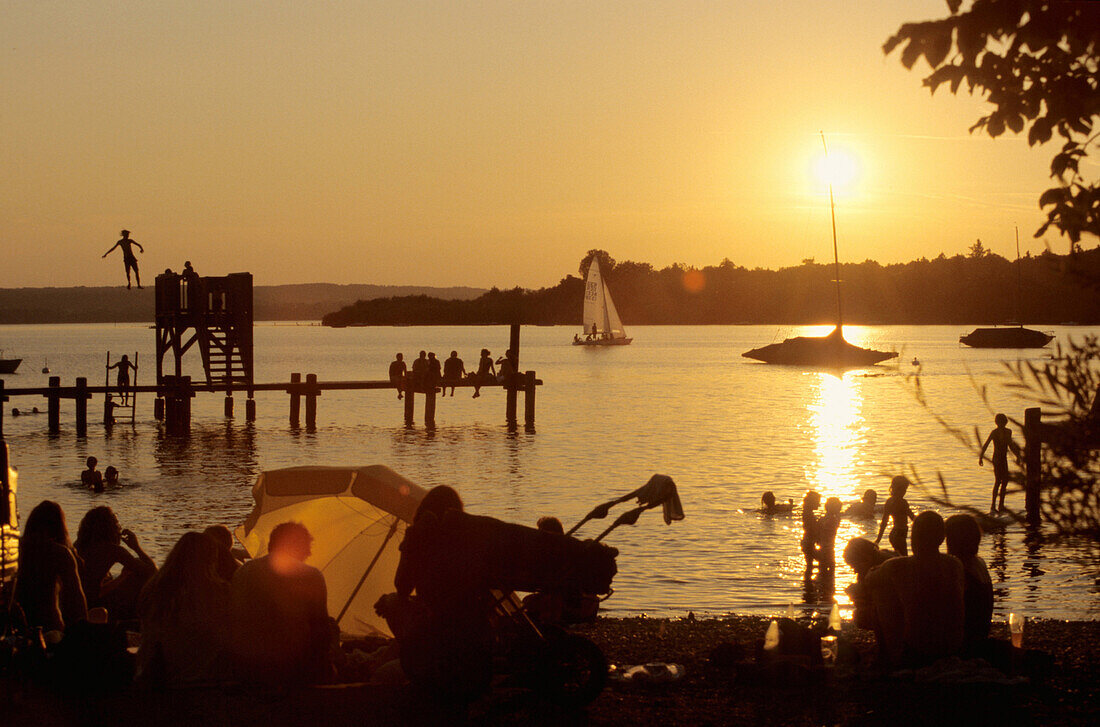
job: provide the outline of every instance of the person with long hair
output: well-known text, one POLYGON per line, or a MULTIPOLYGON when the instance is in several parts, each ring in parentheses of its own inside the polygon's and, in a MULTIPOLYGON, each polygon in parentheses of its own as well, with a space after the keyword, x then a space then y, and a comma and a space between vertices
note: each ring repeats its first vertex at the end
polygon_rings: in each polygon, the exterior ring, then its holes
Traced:
POLYGON ((229 583, 219 575, 220 549, 214 539, 200 532, 187 532, 182 535, 167 557, 162 567, 151 579, 142 591, 139 610, 141 621, 141 640, 137 656, 139 677, 151 682, 178 686, 219 679, 225 676, 229 614, 229 583))
POLYGON ((63 511, 58 503, 46 500, 40 503, 31 511, 25 523, 21 538, 15 598, 22 610, 29 627, 40 627, 45 631, 63 632, 66 626, 87 616, 87 603, 78 572, 78 559, 71 544, 63 511))
POLYGON ((136 536, 132 531, 122 528, 110 506, 98 506, 86 513, 79 526, 74 548, 81 559, 80 577, 89 605, 106 608, 112 622, 137 618, 137 598, 144 586, 156 571, 156 564, 141 548, 136 536), (117 564, 123 567, 118 577, 112 577, 109 572, 117 564))

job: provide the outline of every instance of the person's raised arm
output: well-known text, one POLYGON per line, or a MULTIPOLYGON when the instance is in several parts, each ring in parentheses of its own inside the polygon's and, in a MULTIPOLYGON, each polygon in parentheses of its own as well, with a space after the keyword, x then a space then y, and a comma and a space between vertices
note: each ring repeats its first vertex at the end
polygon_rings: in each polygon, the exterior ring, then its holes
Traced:
POLYGON ((135 534, 128 529, 123 529, 121 533, 122 542, 136 554, 137 558, 130 557, 131 562, 130 564, 134 569, 149 575, 155 573, 157 569, 155 562, 142 549, 135 534))

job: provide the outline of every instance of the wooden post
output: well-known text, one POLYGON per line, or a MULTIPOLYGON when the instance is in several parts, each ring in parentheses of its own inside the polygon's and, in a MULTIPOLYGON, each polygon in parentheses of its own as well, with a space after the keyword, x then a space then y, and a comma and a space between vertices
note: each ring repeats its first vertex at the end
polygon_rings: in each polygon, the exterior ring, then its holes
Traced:
POLYGON ((232 419, 234 416, 234 402, 231 391, 228 391, 224 400, 224 417, 232 419))
MULTIPOLYGON (((6 446, 3 442, 3 412, 4 404, 8 400, 4 393, 4 380, 0 378, 0 457, 3 457, 3 464, 5 468, 0 475, 6 483, 7 476, 6 461, 6 446)), ((7 508, 7 503, 0 503, 0 508, 7 508)), ((7 522, 1 519, 0 522, 7 522)))
POLYGON ((249 397, 246 401, 246 422, 254 422, 256 419, 256 402, 252 392, 249 392, 249 397))
POLYGON ((405 425, 410 427, 415 425, 415 408, 414 410, 415 391, 414 387, 410 385, 411 379, 406 377, 406 384, 404 392, 404 413, 405 425))
POLYGON ((301 374, 296 372, 291 374, 291 383, 289 421, 291 427, 295 428, 299 427, 300 421, 301 396, 299 385, 301 381, 301 374))
POLYGON ((512 353, 514 368, 512 373, 504 382, 506 393, 506 420, 509 425, 517 422, 517 386, 519 375, 519 361, 520 327, 516 322, 510 325, 510 338, 509 349, 512 353))
POLYGON ((318 390, 316 389, 317 375, 310 372, 306 377, 307 390, 306 393, 306 429, 314 429, 316 426, 316 415, 318 390))
POLYGON ((87 377, 77 377, 75 389, 75 419, 76 435, 82 437, 87 435, 87 403, 89 396, 87 392, 87 377))
POLYGON ((1025 448, 1025 502, 1026 518, 1029 525, 1037 527, 1040 523, 1040 497, 1041 475, 1042 417, 1041 408, 1026 408, 1024 424, 1025 448))
POLYGON ((429 384, 425 389, 425 408, 424 412, 425 416, 425 426, 428 428, 435 428, 436 388, 433 384, 429 384))
POLYGON ((529 429, 534 428, 535 418, 535 408, 536 376, 534 371, 525 371, 525 427, 529 429))
POLYGON ((48 382, 48 386, 52 390, 47 396, 48 426, 48 432, 51 434, 56 434, 60 432, 60 397, 57 391, 60 387, 60 377, 56 376, 50 376, 48 382))
POLYGON ((154 405, 154 417, 159 421, 163 421, 165 417, 165 401, 163 397, 158 396, 155 400, 154 405))

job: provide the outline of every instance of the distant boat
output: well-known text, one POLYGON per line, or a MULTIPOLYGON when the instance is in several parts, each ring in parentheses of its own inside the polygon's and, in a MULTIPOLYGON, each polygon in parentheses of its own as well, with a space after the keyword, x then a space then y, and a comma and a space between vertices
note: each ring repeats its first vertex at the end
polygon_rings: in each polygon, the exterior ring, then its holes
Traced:
MULTIPOLYGON (((1043 348, 1054 338, 1053 334, 1027 328, 1018 323, 1001 327, 978 328, 968 334, 959 337, 959 341, 967 346, 979 348, 1005 348, 1014 349, 1043 348)), ((1017 273, 1016 296, 1016 308, 1017 320, 1020 320, 1020 301, 1022 285, 1020 263, 1018 225, 1016 231, 1016 263, 1017 273)))
POLYGON ((48 366, 48 359, 44 359, 44 365, 41 371, 41 373, 46 374, 50 373, 50 370, 48 366))
POLYGON ((593 257, 587 275, 583 309, 583 321, 584 331, 583 336, 575 334, 572 345, 593 346, 622 345, 630 344, 632 340, 626 334, 606 284, 601 274, 597 257, 593 257))
MULTIPOLYGON (((741 356, 772 364, 827 368, 856 368, 870 366, 898 356, 898 352, 885 352, 862 348, 848 342, 843 338, 842 323, 842 304, 835 218, 835 207, 832 183, 829 187, 837 305, 836 326, 828 335, 821 337, 807 337, 801 336, 787 339, 782 342, 746 351, 741 356)), ((822 133, 823 146, 826 141, 822 133)))
POLYGON ((20 358, 4 358, 2 350, 0 352, 0 374, 14 374, 23 360, 20 358))

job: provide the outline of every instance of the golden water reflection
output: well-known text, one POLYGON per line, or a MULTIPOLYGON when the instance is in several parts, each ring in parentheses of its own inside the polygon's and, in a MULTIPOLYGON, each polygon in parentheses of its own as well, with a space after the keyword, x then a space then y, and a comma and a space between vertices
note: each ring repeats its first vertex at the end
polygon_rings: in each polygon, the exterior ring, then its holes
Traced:
POLYGON ((820 493, 823 499, 834 496, 846 501, 858 499, 858 479, 856 469, 861 457, 861 447, 867 431, 867 424, 862 414, 863 396, 861 383, 855 372, 846 372, 840 376, 821 372, 813 375, 818 377, 812 388, 812 398, 807 406, 810 433, 814 440, 814 457, 807 465, 805 476, 811 488, 820 493))

